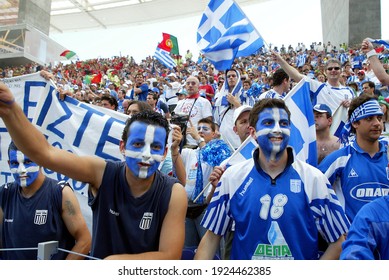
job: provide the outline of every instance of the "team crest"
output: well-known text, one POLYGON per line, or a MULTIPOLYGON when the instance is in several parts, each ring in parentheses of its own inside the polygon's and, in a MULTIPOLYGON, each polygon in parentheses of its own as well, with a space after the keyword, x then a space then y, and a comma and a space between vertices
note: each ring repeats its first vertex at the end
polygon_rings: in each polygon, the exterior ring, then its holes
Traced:
POLYGON ((34 220, 34 224, 39 225, 41 225, 46 224, 47 220, 48 212, 48 210, 36 210, 35 213, 34 220))
POLYGON ((355 170, 352 168, 348 176, 350 178, 354 178, 359 177, 355 170))
POLYGON ((290 182, 290 191, 296 193, 300 193, 301 191, 301 180, 297 179, 291 179, 290 182))
POLYGON ((153 215, 153 213, 149 212, 145 212, 140 222, 139 227, 140 229, 145 230, 149 229, 151 226, 153 215))

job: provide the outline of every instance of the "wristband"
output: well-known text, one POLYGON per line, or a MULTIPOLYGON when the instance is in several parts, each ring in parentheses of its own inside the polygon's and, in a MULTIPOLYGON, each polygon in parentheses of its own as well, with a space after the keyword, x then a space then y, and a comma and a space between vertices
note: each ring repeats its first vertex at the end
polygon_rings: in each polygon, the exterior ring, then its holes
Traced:
POLYGON ((377 54, 375 50, 376 49, 374 49, 370 50, 370 51, 366 53, 366 55, 368 59, 372 56, 377 56, 377 54))

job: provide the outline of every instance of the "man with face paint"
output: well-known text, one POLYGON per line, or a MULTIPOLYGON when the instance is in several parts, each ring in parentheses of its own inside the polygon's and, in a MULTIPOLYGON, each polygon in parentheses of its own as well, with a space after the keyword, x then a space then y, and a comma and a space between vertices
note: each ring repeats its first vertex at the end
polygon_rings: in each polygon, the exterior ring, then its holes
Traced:
MULTIPOLYGON (((115 259, 180 259, 183 247, 185 230, 184 225, 187 204, 185 190, 177 180, 161 173, 158 169, 159 163, 166 157, 169 125, 166 119, 156 112, 144 111, 132 116, 125 125, 119 147, 126 161, 121 162, 106 160, 93 156, 80 156, 58 148, 49 144, 42 133, 31 124, 18 104, 14 102, 14 98, 8 87, 0 82, 0 114, 15 144, 32 160, 40 165, 79 181, 89 183, 88 195, 93 217, 91 256, 98 258, 115 259)), ((42 72, 43 77, 50 78, 48 72, 42 72)))
MULTIPOLYGON (((78 201, 73 191, 68 184, 54 180, 45 176, 38 165, 26 156, 11 142, 8 149, 9 165, 15 181, 4 185, 0 189, 0 221, 2 233, 2 244, 4 249, 31 248, 37 247, 39 242, 58 241, 59 248, 73 251, 82 254, 88 254, 91 244, 91 236, 81 212, 78 201)), ((3 252, 3 258, 9 260, 37 260, 37 250, 12 250, 3 252)), ((83 257, 75 254, 69 254, 59 250, 58 253, 53 255, 51 259, 83 259, 83 257)))
POLYGON ((172 158, 177 176, 186 176, 186 180, 185 188, 187 195, 188 201, 190 201, 192 206, 199 210, 195 215, 193 211, 187 211, 187 214, 185 224, 185 239, 184 248, 190 248, 197 247, 206 230, 200 224, 202 218, 204 214, 207 202, 207 192, 204 192, 203 196, 199 198, 197 202, 193 203, 197 196, 196 189, 197 184, 200 182, 201 190, 207 185, 208 181, 207 179, 210 175, 212 171, 212 166, 201 160, 199 160, 199 155, 203 147, 212 140, 215 139, 216 133, 216 128, 214 123, 207 118, 204 118, 199 120, 197 127, 192 126, 188 128, 188 133, 190 133, 193 138, 199 142, 199 148, 195 149, 185 148, 179 153, 179 145, 182 139, 180 128, 177 126, 174 127, 173 140, 171 148, 172 158), (178 159, 182 159, 183 168, 179 168, 180 161, 178 159), (200 171, 202 175, 198 175, 200 171))
POLYGON ((383 128, 383 112, 376 98, 365 94, 364 94, 352 100, 348 113, 349 119, 342 132, 342 141, 348 140, 350 133, 355 135, 355 140, 351 141, 349 144, 325 157, 318 167, 328 178, 345 210, 347 216, 351 222, 361 207, 379 197, 384 196, 389 194, 389 176, 387 139, 380 139, 383 128))
POLYGON ((253 158, 228 168, 222 176, 201 224, 208 229, 199 246, 195 259, 212 259, 221 238, 235 221, 235 232, 232 243, 231 259, 293 260, 314 260, 319 258, 318 243, 319 232, 330 245, 320 259, 338 259, 341 251, 341 243, 344 239, 343 234, 347 232, 349 223, 340 204, 327 179, 317 168, 295 158, 292 148, 288 146, 290 131, 290 113, 283 100, 266 98, 256 103, 250 113, 250 128, 251 134, 260 146, 254 150, 253 158))

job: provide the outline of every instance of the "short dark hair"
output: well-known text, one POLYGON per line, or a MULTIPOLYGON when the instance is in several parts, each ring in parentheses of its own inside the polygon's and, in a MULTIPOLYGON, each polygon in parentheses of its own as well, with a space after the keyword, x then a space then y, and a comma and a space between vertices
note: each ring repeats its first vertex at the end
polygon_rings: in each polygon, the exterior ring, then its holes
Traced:
POLYGON ((122 135, 122 140, 125 144, 127 141, 129 132, 129 128, 133 122, 137 121, 145 123, 162 127, 165 129, 166 133, 165 145, 166 145, 168 140, 168 136, 170 129, 169 123, 166 118, 159 113, 155 112, 151 110, 145 110, 133 115, 131 118, 127 119, 122 135))
POLYGON ((367 84, 369 84, 367 85, 371 88, 375 88, 375 83, 371 81, 366 81, 362 83, 362 85, 367 84))
POLYGON ((258 120, 259 115, 264 109, 269 108, 278 108, 283 109, 287 112, 288 116, 288 120, 290 121, 290 118, 291 114, 288 108, 285 103, 282 99, 274 98, 265 98, 256 103, 250 112, 249 121, 250 126, 255 127, 258 120))
POLYGON ((108 101, 111 106, 113 105, 114 106, 114 110, 116 111, 118 107, 118 103, 116 99, 117 98, 115 98, 109 94, 105 94, 101 96, 101 101, 105 100, 108 101))
POLYGON ((284 80, 285 79, 289 79, 289 75, 281 68, 280 68, 276 70, 272 76, 273 78, 273 86, 276 86, 281 85, 284 80))
MULTIPOLYGON (((132 100, 128 103, 128 107, 127 110, 131 105, 136 104, 137 104, 139 108, 139 111, 143 111, 147 110, 149 111, 153 111, 153 109, 147 102, 143 101, 136 100, 132 100)), ((126 112, 125 112, 126 114, 128 113, 126 112)))

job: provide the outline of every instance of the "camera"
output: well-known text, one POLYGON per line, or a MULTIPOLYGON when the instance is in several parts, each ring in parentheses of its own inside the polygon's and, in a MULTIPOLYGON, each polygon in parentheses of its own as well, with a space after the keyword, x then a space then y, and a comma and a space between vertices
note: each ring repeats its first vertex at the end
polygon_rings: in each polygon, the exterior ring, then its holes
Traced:
POLYGON ((181 113, 177 113, 173 112, 171 114, 171 118, 170 123, 173 124, 177 125, 180 127, 183 134, 184 135, 185 135, 184 132, 186 131, 187 123, 189 120, 189 115, 181 113))

